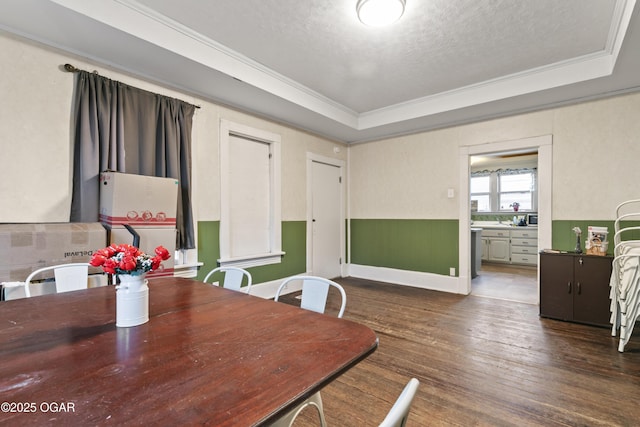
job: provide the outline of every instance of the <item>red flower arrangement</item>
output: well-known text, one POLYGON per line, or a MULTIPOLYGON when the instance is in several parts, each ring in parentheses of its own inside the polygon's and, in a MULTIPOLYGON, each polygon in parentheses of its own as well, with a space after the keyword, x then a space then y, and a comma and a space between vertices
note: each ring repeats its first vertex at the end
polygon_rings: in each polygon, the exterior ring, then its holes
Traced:
POLYGON ((155 247, 155 256, 151 256, 141 251, 134 246, 126 244, 112 245, 94 252, 90 261, 90 265, 97 267, 102 267, 103 271, 110 274, 117 274, 140 275, 159 268, 162 261, 169 259, 171 256, 168 250, 162 246, 155 247))

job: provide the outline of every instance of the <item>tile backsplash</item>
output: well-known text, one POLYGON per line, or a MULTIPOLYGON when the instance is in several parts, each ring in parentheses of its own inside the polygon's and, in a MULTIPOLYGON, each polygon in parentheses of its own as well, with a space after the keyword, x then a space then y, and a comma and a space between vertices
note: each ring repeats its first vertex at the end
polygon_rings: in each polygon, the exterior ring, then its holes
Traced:
POLYGON ((471 221, 492 221, 511 222, 516 215, 519 218, 526 217, 527 214, 537 213, 535 212, 512 212, 508 213, 471 213, 471 221))

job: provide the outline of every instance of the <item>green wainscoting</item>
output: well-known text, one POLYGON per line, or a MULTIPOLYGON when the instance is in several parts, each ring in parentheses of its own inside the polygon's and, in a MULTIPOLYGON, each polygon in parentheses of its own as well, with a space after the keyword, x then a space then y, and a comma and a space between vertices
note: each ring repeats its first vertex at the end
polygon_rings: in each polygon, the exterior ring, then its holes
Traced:
POLYGON ((458 259, 459 243, 458 220, 422 220, 400 219, 351 219, 351 263, 355 264, 448 275, 451 267, 455 267, 457 276, 459 269, 458 259))
MULTIPOLYGON (((585 247, 585 243, 588 233, 588 226, 608 227, 609 233, 609 242, 613 240, 614 221, 579 220, 552 220, 552 249, 574 252, 576 244, 576 234, 572 231, 574 227, 578 227, 582 230, 581 239, 581 250, 586 253, 585 247)), ((608 249, 608 254, 613 254, 613 245, 611 242, 608 249)))
POLYGON ((205 264, 200 268, 197 276, 198 280, 203 280, 207 273, 214 268, 217 267, 217 261, 220 257, 219 242, 219 221, 199 221, 197 225, 197 233, 198 261, 205 264))
MULTIPOLYGON (((306 221, 288 221, 282 223, 282 249, 285 253, 281 263, 257 267, 248 268, 254 283, 262 283, 306 272, 306 221)), ((199 261, 205 264, 200 268, 197 278, 201 281, 209 271, 217 266, 217 261, 220 257, 219 244, 220 221, 200 221, 198 225, 198 253, 199 261)))
MULTIPOLYGON (((351 263, 361 265, 448 275, 451 267, 456 268, 457 276, 459 272, 458 253, 459 247, 458 220, 358 219, 351 219, 351 263)), ((256 284, 306 272, 306 221, 288 221, 282 223, 282 239, 283 249, 286 253, 280 264, 249 268, 256 284)), ((567 251, 574 251, 576 241, 573 227, 580 227, 582 231, 581 246, 583 251, 589 225, 609 228, 609 255, 613 254, 614 221, 588 220, 553 220, 552 225, 552 248, 567 251)), ((202 280, 208 271, 216 267, 219 256, 219 221, 200 221, 198 225, 198 247, 199 261, 204 263, 198 274, 198 279, 202 280)), ((640 231, 633 231, 623 236, 623 240, 640 240, 640 231)), ((640 221, 624 221, 624 227, 640 226, 640 221)))
MULTIPOLYGON (((608 238, 609 244, 607 253, 613 256, 614 246, 614 221, 582 220, 554 220, 552 223, 552 243, 553 249, 568 251, 574 251, 576 244, 576 234, 572 231, 574 227, 578 227, 582 230, 581 241, 581 249, 586 252, 585 247, 585 241, 588 235, 588 226, 608 227, 608 238)), ((640 240, 640 231, 633 230, 621 234, 622 240, 640 240)), ((640 227, 640 221, 621 221, 621 228, 634 227, 640 227)))

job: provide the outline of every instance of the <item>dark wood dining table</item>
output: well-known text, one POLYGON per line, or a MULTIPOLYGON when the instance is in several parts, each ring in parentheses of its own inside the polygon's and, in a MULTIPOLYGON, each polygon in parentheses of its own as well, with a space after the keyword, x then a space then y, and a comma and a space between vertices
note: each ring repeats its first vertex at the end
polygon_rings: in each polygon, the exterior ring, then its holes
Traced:
POLYGON ((150 322, 135 327, 123 328, 115 326, 115 288, 109 286, 0 303, 0 424, 11 425, 192 425, 233 426, 268 425, 375 351, 379 340, 371 329, 355 322, 313 312, 283 303, 220 288, 190 279, 170 277, 149 280, 150 296, 150 322))

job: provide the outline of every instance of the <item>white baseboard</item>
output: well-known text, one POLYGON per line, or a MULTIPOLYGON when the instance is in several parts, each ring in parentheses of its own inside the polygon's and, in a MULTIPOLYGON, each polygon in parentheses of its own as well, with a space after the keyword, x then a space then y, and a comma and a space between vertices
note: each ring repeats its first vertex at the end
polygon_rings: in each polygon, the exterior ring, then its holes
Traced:
POLYGON ((466 289, 462 289, 463 286, 459 277, 446 276, 437 274, 404 270, 381 267, 376 267, 353 264, 348 266, 349 277, 359 278, 376 281, 420 288, 460 294, 467 294, 466 289))
MULTIPOLYGON (((352 264, 347 266, 348 276, 363 279, 419 288, 459 294, 466 294, 463 282, 460 277, 454 277, 422 272, 352 264)), ((266 299, 270 299, 274 298, 276 290, 285 278, 272 281, 252 285, 251 291, 251 295, 258 296, 266 299)), ((301 282, 293 282, 289 288, 284 290, 282 294, 287 294, 301 290, 301 282)), ((306 273, 300 273, 301 276, 306 273)))
MULTIPOLYGON (((258 296, 262 298, 269 299, 273 299, 278 288, 285 278, 257 284, 253 284, 251 288, 251 295, 258 296)), ((290 284, 283 290, 282 295, 284 295, 298 291, 302 290, 302 283, 298 281, 295 281, 290 284)), ((301 276, 305 273, 300 273, 301 276)))

